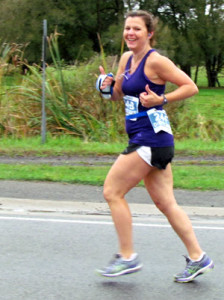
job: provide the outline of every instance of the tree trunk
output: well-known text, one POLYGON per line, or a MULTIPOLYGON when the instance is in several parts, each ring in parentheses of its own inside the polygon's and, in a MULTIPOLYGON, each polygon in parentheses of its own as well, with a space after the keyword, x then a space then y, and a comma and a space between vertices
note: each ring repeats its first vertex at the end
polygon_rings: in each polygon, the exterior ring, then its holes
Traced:
POLYGON ((195 84, 197 84, 198 74, 199 68, 198 64, 196 67, 194 79, 195 84))
POLYGON ((191 76, 191 65, 180 65, 182 71, 184 71, 190 78, 191 76))
POLYGON ((208 87, 215 87, 218 82, 218 78, 217 77, 218 73, 214 65, 212 65, 211 60, 207 60, 206 63, 206 70, 208 82, 208 87))

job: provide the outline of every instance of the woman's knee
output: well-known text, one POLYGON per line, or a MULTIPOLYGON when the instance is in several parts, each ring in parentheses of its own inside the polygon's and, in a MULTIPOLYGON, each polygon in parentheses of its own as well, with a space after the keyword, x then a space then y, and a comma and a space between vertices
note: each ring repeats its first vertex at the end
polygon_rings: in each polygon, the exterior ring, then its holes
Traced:
POLYGON ((169 201, 155 201, 156 208, 157 207, 164 215, 168 215, 172 210, 177 208, 178 206, 176 202, 176 201, 171 200, 169 201))
POLYGON ((110 206, 111 203, 119 203, 124 199, 125 193, 122 189, 118 189, 117 187, 113 185, 106 184, 104 185, 103 194, 104 198, 110 206))
POLYGON ((114 188, 112 186, 108 185, 104 185, 103 194, 105 200, 109 203, 116 201, 116 199, 120 198, 119 197, 116 192, 114 188))
POLYGON ((109 202, 112 196, 112 189, 111 191, 110 187, 104 186, 103 193, 104 199, 108 202, 109 202))
POLYGON ((157 188, 149 190, 148 188, 148 191, 151 197, 151 198, 158 209, 164 214, 165 214, 170 210, 176 207, 177 205, 177 203, 172 189, 169 188, 163 189, 162 190, 157 187, 157 188))

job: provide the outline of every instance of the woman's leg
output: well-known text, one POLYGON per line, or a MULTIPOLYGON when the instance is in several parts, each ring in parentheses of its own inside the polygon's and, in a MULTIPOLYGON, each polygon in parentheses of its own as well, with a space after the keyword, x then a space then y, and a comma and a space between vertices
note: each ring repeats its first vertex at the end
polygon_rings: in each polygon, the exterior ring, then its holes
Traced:
POLYGON ((167 218, 173 228, 183 242, 187 249, 191 259, 198 259, 202 253, 202 251, 200 247, 192 227, 190 220, 186 214, 179 206, 176 202, 173 191, 173 177, 172 173, 171 164, 169 164, 165 170, 160 170, 155 168, 144 178, 144 182, 147 189, 152 199, 156 205, 160 210, 167 218))
POLYGON ((152 168, 142 160, 135 150, 134 152, 124 155, 120 155, 114 164, 111 168, 106 178, 104 185, 104 196, 108 203, 118 236, 120 247, 120 251, 121 255, 125 258, 129 258, 134 251, 133 247, 132 232, 132 219, 130 210, 128 205, 124 197, 127 192, 138 184, 149 173, 152 168))

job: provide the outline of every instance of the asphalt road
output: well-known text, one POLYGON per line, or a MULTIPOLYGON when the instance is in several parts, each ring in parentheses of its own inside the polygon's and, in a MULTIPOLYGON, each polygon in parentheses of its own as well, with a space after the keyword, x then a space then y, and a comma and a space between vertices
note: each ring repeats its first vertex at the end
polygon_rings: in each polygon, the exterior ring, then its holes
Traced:
POLYGON ((166 220, 152 203, 144 188, 135 188, 127 196, 133 216, 135 247, 141 258, 144 265, 143 270, 137 274, 113 279, 106 279, 95 275, 95 269, 104 266, 111 259, 111 255, 117 251, 117 241, 109 210, 102 196, 102 187, 56 183, 9 181, 0 181, 1 196, 0 201, 0 291, 0 300, 104 300, 116 299, 127 300, 180 300, 206 299, 213 300, 223 300, 224 272, 224 246, 223 242, 224 220, 224 192, 206 192, 175 190, 176 198, 190 216, 196 233, 203 248, 212 258, 215 263, 215 269, 209 273, 189 284, 178 284, 173 281, 173 275, 185 267, 185 262, 182 256, 186 251, 166 220))
POLYGON ((199 277, 193 283, 181 284, 173 282, 173 275, 185 268, 185 261, 181 254, 186 254, 182 244, 167 223, 163 218, 150 218, 134 217, 134 229, 135 247, 144 265, 142 271, 135 274, 112 279, 103 278, 95 274, 95 269, 105 265, 117 249, 117 242, 113 226, 110 217, 102 216, 82 216, 78 215, 58 217, 53 217, 45 212, 40 215, 30 214, 6 214, 0 213, 0 243, 1 247, 0 256, 0 300, 7 300, 115 300, 113 299, 130 300, 192 300, 196 299, 223 300, 224 272, 224 248, 223 241, 224 221, 214 218, 209 220, 205 219, 195 219, 193 224, 201 244, 208 254, 213 258, 216 268, 209 273, 199 277))

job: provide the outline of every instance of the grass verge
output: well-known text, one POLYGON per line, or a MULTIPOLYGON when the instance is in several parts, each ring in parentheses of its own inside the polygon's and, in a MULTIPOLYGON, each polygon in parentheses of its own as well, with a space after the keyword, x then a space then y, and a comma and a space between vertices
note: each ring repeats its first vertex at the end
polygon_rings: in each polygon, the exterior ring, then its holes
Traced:
MULTIPOLYGON (((78 155, 117 155, 124 150, 128 143, 127 139, 123 142, 104 143, 100 142, 84 142, 83 140, 67 135, 55 137, 48 137, 46 144, 41 144, 41 137, 36 137, 22 138, 18 139, 14 138, 4 138, 0 139, 0 155, 15 156, 17 155, 22 156, 28 156, 30 155, 39 157, 48 156, 78 155)), ((214 141, 195 139, 185 139, 187 140, 175 141, 175 151, 176 155, 188 156, 191 155, 196 157, 201 156, 224 156, 224 140, 214 141)))
MULTIPOLYGON (((71 183, 86 184, 102 186, 107 173, 109 170, 110 166, 96 166, 92 167, 86 166, 52 166, 43 164, 35 165, 31 164, 27 165, 16 164, 12 165, 0 164, 0 179, 15 180, 28 180, 47 181, 71 183)), ((207 166, 180 166, 173 164, 174 182, 174 188, 197 190, 223 190, 224 186, 223 182, 224 174, 223 166, 215 166, 211 167, 207 166)), ((141 183, 138 185, 142 186, 144 184, 141 183)))
MULTIPOLYGON (((210 156, 209 164, 201 160, 199 165, 190 159, 173 162, 174 182, 174 188, 188 189, 193 190, 224 190, 224 177, 223 160, 213 161, 216 156, 224 156, 224 141, 213 142, 197 140, 176 141, 176 155, 197 157, 204 156, 210 156)), ((20 156, 24 157, 29 156, 43 157, 54 156, 93 155, 97 156, 104 155, 117 155, 126 147, 127 143, 114 143, 84 142, 80 139, 67 136, 59 137, 48 137, 47 143, 41 144, 41 137, 18 139, 2 138, 0 141, 0 155, 15 156, 20 156)), ((103 185, 104 180, 111 165, 99 164, 92 166, 75 166, 65 165, 55 166, 44 164, 12 163, 14 164, 0 164, 0 180, 32 180, 61 182, 87 184, 94 185, 103 185)))

